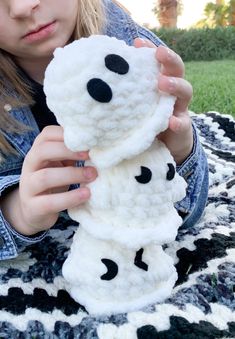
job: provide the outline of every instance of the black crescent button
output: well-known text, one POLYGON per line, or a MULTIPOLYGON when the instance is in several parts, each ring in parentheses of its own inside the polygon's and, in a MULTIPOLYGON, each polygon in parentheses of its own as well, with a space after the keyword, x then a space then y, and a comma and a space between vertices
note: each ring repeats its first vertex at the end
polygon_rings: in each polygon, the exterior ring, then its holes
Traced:
POLYGON ((171 179, 172 181, 175 176, 175 168, 173 164, 171 163, 166 164, 168 165, 168 170, 167 174, 166 179, 170 181, 171 179))
POLYGON ((141 174, 139 176, 135 176, 135 178, 137 182, 142 184, 146 184, 150 182, 152 177, 152 173, 150 169, 146 167, 142 166, 140 167, 141 169, 141 174))
POLYGON ((148 271, 148 265, 144 262, 142 261, 142 257, 144 250, 142 247, 141 249, 136 252, 136 255, 134 261, 134 265, 143 270, 148 271))
POLYGON ((105 280, 109 281, 113 279, 117 276, 118 272, 118 265, 113 261, 109 259, 104 259, 106 258, 102 259, 101 258, 102 263, 107 267, 107 272, 100 277, 102 279, 100 280, 105 280))

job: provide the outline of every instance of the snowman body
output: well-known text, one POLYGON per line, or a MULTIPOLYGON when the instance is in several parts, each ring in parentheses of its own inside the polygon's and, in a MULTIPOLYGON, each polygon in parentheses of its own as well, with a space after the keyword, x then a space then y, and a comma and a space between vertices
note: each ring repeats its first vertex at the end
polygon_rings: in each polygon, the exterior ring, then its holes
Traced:
POLYGON ((118 242, 102 240, 95 238, 90 234, 85 231, 83 227, 79 227, 73 239, 70 253, 63 266, 63 275, 69 284, 68 290, 73 298, 81 304, 85 306, 87 311, 91 314, 112 314, 136 310, 154 302, 160 302, 169 296, 177 278, 177 275, 172 258, 163 251, 162 247, 153 243, 135 250, 121 246, 118 242))
POLYGON ((154 242, 159 245, 165 244, 173 241, 176 237, 178 228, 181 224, 182 220, 174 207, 174 203, 182 199, 185 194, 186 183, 176 172, 175 163, 170 153, 163 143, 156 139, 148 150, 133 158, 125 160, 115 166, 102 169, 98 169, 98 176, 96 180, 87 185, 90 189, 91 193, 91 198, 80 208, 74 208, 69 210, 69 214, 71 218, 80 222, 83 228, 93 236, 99 239, 110 240, 115 241, 128 248, 136 249, 140 246, 144 246, 154 242))
POLYGON ((170 295, 177 277, 173 261, 163 250, 161 246, 174 240, 182 220, 173 206, 185 196, 186 182, 176 173, 176 166, 172 156, 163 143, 156 139, 157 135, 166 129, 173 110, 175 98, 156 91, 160 66, 156 60, 154 50, 149 48, 134 48, 116 39, 103 36, 84 38, 56 51, 55 56, 47 70, 44 85, 48 106, 55 114, 58 121, 64 128, 64 138, 66 146, 74 151, 84 151, 89 150, 90 160, 87 164, 97 167, 98 176, 95 181, 87 185, 91 192, 91 198, 84 204, 68 211, 72 219, 78 221, 80 225, 74 237, 70 252, 64 264, 62 272, 68 283, 68 289, 74 299, 85 306, 91 314, 110 314, 120 312, 125 312, 143 307, 150 303, 162 301, 170 295), (142 65, 145 61, 144 74, 142 65))

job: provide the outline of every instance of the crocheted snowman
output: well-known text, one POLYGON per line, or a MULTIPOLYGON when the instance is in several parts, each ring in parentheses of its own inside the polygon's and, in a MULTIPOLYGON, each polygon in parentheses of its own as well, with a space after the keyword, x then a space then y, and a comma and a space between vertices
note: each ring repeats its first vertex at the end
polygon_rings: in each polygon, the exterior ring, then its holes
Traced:
POLYGON ((73 151, 89 151, 90 160, 86 163, 97 168, 98 176, 95 181, 87 185, 91 192, 91 198, 81 206, 68 211, 70 216, 81 224, 75 234, 69 255, 63 266, 63 275, 68 283, 68 289, 74 299, 85 306, 91 314, 108 314, 131 311, 162 300, 169 296, 177 278, 173 260, 163 251, 162 246, 174 240, 182 221, 174 207, 174 203, 185 197, 186 183, 176 172, 174 159, 164 144, 157 139, 157 135, 166 129, 173 110, 175 99, 171 96, 157 91, 157 83, 160 67, 156 60, 154 49, 129 46, 123 41, 105 36, 94 36, 83 38, 55 51, 54 58, 47 68, 44 84, 48 107, 54 112, 60 125, 64 127, 64 138, 66 146, 73 151))

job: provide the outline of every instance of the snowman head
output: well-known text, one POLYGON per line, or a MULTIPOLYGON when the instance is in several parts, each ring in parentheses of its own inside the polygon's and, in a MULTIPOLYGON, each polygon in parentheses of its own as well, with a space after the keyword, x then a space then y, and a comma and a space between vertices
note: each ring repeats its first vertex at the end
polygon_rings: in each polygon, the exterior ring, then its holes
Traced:
POLYGON ((145 150, 150 146, 157 134, 166 129, 173 110, 174 98, 157 90, 157 80, 159 75, 160 67, 155 58, 155 50, 151 48, 137 48, 126 45, 124 41, 104 36, 96 36, 83 38, 55 51, 54 58, 49 65, 46 71, 44 85, 48 106, 55 115, 59 123, 64 129, 65 145, 73 151, 90 151, 90 158, 95 165, 100 168, 108 167, 116 164, 124 159, 128 159, 145 150))

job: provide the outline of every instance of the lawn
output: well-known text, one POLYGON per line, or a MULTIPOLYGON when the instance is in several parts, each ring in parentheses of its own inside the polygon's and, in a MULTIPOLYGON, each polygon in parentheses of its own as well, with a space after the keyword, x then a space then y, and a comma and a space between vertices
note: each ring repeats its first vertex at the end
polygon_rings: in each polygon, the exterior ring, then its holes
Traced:
POLYGON ((186 70, 186 79, 192 84, 194 91, 193 99, 190 105, 190 110, 191 110, 197 113, 205 112, 210 110, 214 110, 223 113, 233 115, 235 118, 235 60, 219 60, 221 61, 185 62, 186 70))

